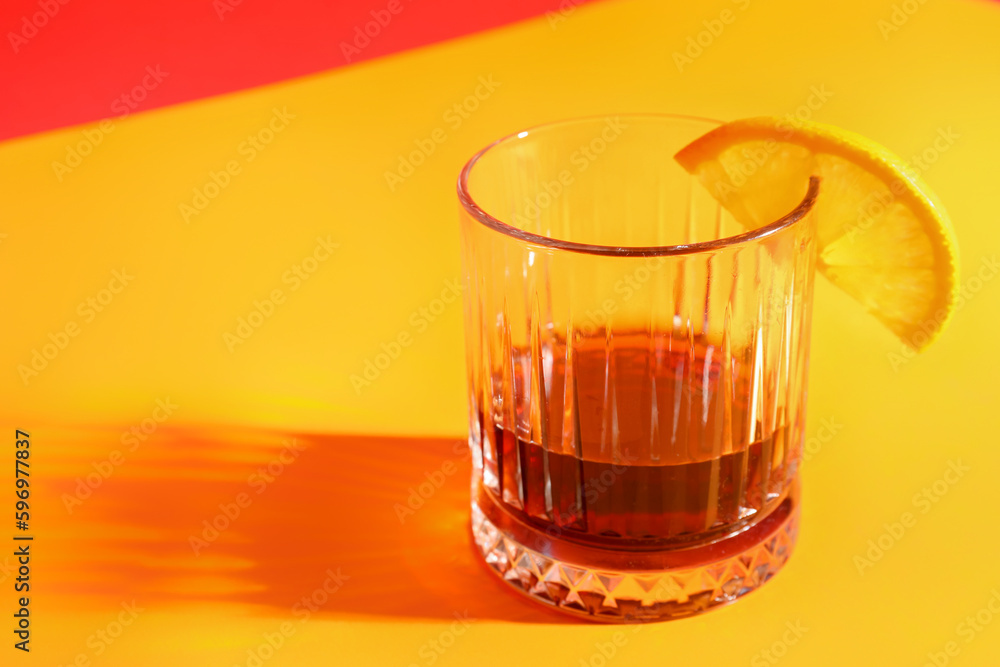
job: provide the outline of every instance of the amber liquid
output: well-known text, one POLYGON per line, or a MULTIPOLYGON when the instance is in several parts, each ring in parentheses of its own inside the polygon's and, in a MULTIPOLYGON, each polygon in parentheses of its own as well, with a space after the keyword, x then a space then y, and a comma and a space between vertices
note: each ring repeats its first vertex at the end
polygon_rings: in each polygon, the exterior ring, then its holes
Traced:
POLYGON ((722 351, 704 341, 653 340, 640 334, 618 336, 610 347, 605 339, 581 339, 574 344, 568 374, 565 343, 555 342, 546 355, 516 348, 512 356, 514 387, 495 387, 495 394, 520 407, 518 418, 503 414, 503 402, 491 419, 483 423, 483 478, 486 491, 512 515, 559 538, 613 546, 693 542, 735 530, 766 515, 782 498, 794 474, 797 457, 789 445, 789 430, 780 417, 755 414, 763 403, 755 393, 751 355, 722 364, 722 351), (545 400, 515 400, 532 391, 545 400), (524 414, 534 402, 536 415, 524 414))

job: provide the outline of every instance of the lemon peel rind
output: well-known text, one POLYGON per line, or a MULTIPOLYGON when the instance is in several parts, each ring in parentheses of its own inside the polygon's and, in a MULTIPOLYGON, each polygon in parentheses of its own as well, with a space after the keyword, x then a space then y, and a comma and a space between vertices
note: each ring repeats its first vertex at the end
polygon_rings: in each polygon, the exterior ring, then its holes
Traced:
MULTIPOLYGON (((734 121, 715 128, 679 151, 674 157, 679 164, 690 173, 697 175, 699 164, 719 158, 722 152, 736 144, 757 140, 769 140, 800 146, 812 152, 834 155, 859 166, 883 183, 903 205, 912 210, 920 221, 933 220, 938 224, 923 224, 923 228, 931 237, 935 267, 946 267, 947 285, 925 311, 932 314, 945 310, 945 316, 939 321, 935 321, 932 333, 928 335, 924 328, 917 328, 907 337, 889 327, 907 345, 917 351, 924 349, 937 339, 952 319, 959 292, 959 260, 955 235, 950 219, 939 198, 904 160, 876 142, 852 132, 814 121, 794 121, 773 117, 757 117, 734 121), (926 333, 920 344, 913 339, 917 330, 926 333), (893 189, 894 182, 899 182, 902 186, 893 189)), ((825 274, 826 265, 820 262, 818 268, 825 274)))

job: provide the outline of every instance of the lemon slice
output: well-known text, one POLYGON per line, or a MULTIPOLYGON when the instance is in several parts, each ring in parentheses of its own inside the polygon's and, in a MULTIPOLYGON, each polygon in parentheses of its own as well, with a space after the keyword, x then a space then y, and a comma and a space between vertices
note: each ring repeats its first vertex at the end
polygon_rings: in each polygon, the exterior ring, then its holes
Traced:
POLYGON ((675 159, 704 185, 741 224, 751 229, 775 221, 797 206, 812 174, 821 177, 819 196, 815 206, 819 271, 855 299, 913 349, 920 350, 936 339, 950 318, 958 289, 957 246, 948 216, 938 199, 905 162, 883 147, 863 137, 834 127, 812 122, 789 122, 781 118, 765 117, 732 121, 698 138, 676 154, 675 159))

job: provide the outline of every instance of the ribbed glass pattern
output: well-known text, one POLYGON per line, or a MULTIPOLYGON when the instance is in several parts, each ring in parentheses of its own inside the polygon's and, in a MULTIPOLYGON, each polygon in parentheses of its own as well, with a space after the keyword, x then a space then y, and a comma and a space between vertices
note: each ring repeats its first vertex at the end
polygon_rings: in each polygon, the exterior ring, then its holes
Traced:
POLYGON ((587 119, 550 126, 502 142, 482 153, 468 171, 460 225, 464 273, 470 433, 477 487, 505 512, 555 539, 604 548, 666 548, 709 541, 761 520, 782 501, 794 480, 800 456, 804 418, 811 299, 815 253, 810 212, 758 238, 730 244, 719 239, 746 232, 670 156, 713 125, 702 121, 653 117, 587 119), (708 243, 698 251, 661 247, 708 243), (496 220, 521 231, 505 233, 496 220), (571 244, 602 245, 587 251, 571 244))

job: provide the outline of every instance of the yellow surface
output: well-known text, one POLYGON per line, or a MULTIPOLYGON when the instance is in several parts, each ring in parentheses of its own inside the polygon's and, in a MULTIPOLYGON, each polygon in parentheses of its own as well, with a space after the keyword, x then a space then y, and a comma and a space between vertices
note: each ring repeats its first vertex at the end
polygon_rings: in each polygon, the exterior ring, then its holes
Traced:
MULTIPOLYGON (((158 572, 155 547, 187 549, 185 532, 128 520, 129 495, 119 490, 120 507, 95 498, 70 517, 58 496, 118 445, 120 433, 152 415, 157 397, 179 404, 169 427, 201 433, 216 426, 250 428, 248 450, 212 452, 220 467, 201 467, 198 449, 168 468, 169 451, 150 450, 147 468, 121 466, 120 478, 161 481, 163 517, 188 492, 191 470, 210 481, 260 460, 285 432, 360 432, 460 436, 465 426, 461 308, 456 302, 422 332, 416 322, 459 272, 454 182, 463 160, 485 143, 512 130, 559 118, 620 111, 672 112, 726 119, 792 113, 820 89, 832 94, 812 116, 872 138, 907 158, 930 148, 943 127, 961 136, 922 173, 949 208, 963 258, 963 300, 946 335, 924 355, 910 359, 897 341, 844 295, 823 282, 817 286, 809 406, 803 525, 797 553, 777 579, 736 605, 690 620, 626 631, 611 665, 770 664, 762 655, 797 621, 809 630, 777 662, 782 665, 921 664, 955 640, 949 664, 991 665, 1000 657, 1000 619, 975 632, 960 624, 987 604, 1000 584, 995 509, 1000 503, 998 431, 998 284, 988 264, 1000 250, 995 181, 999 141, 1000 8, 995 3, 939 0, 922 4, 891 33, 894 3, 729 2, 696 5, 650 2, 606 2, 574 9, 557 24, 543 17, 534 21, 301 80, 121 120, 81 165, 58 181, 51 167, 85 128, 53 132, 0 145, 0 268, 2 428, 32 431, 39 511, 33 576, 37 577, 32 660, 67 665, 82 651, 97 665, 246 665, 246 651, 290 617, 288 607, 206 600, 208 593, 266 581, 251 557, 227 563, 176 555, 171 579, 156 583, 175 597, 149 595, 144 614, 98 658, 86 638, 113 620, 130 590, 129 562, 158 572), (248 340, 230 353, 223 335, 275 288, 288 298, 248 340), (179 207, 232 159, 242 170, 206 209, 185 223, 179 207), (439 127, 447 139, 393 192, 384 173, 439 127), (72 320, 80 333, 25 387, 17 369, 72 320), (295 292, 281 278, 327 235, 340 248, 295 292), (404 331, 414 340, 371 384, 356 392, 350 378, 404 331), (862 575, 854 559, 907 511, 916 522, 862 575), (275 107, 296 116, 251 163, 240 149, 248 134, 267 126, 275 107), (77 309, 123 269, 135 277, 92 322, 77 309), (490 76, 500 84, 459 127, 448 111, 490 76), (689 63, 674 58, 725 9, 731 22, 689 63), (913 496, 946 475, 951 460, 970 469, 933 504, 913 496)), ((620 628, 557 623, 505 595, 483 572, 464 574, 465 589, 441 594, 435 613, 376 613, 356 595, 304 623, 266 665, 430 665, 425 645, 451 627, 444 605, 525 609, 522 615, 483 614, 433 665, 601 665, 598 645, 613 640, 620 628)), ((407 529, 406 545, 424 535, 445 545, 405 574, 416 581, 461 550, 463 483, 453 483, 407 529)), ((349 519, 359 508, 341 496, 334 506, 319 494, 298 514, 349 519)), ((378 466, 358 466, 358 489, 379 488, 378 466)), ((391 521, 398 493, 365 495, 391 521)), ((441 459, 431 457, 396 487, 419 484, 441 459)), ((1 574, 5 618, 15 605, 7 574, 1 574)), ((229 496, 205 492, 204 517, 229 496)), ((413 563, 387 535, 394 562, 413 563)), ((4 646, 2 664, 14 664, 13 648, 4 646)), ((306 556, 323 559, 321 539, 306 556)), ((373 596, 393 595, 391 582, 373 596)))

